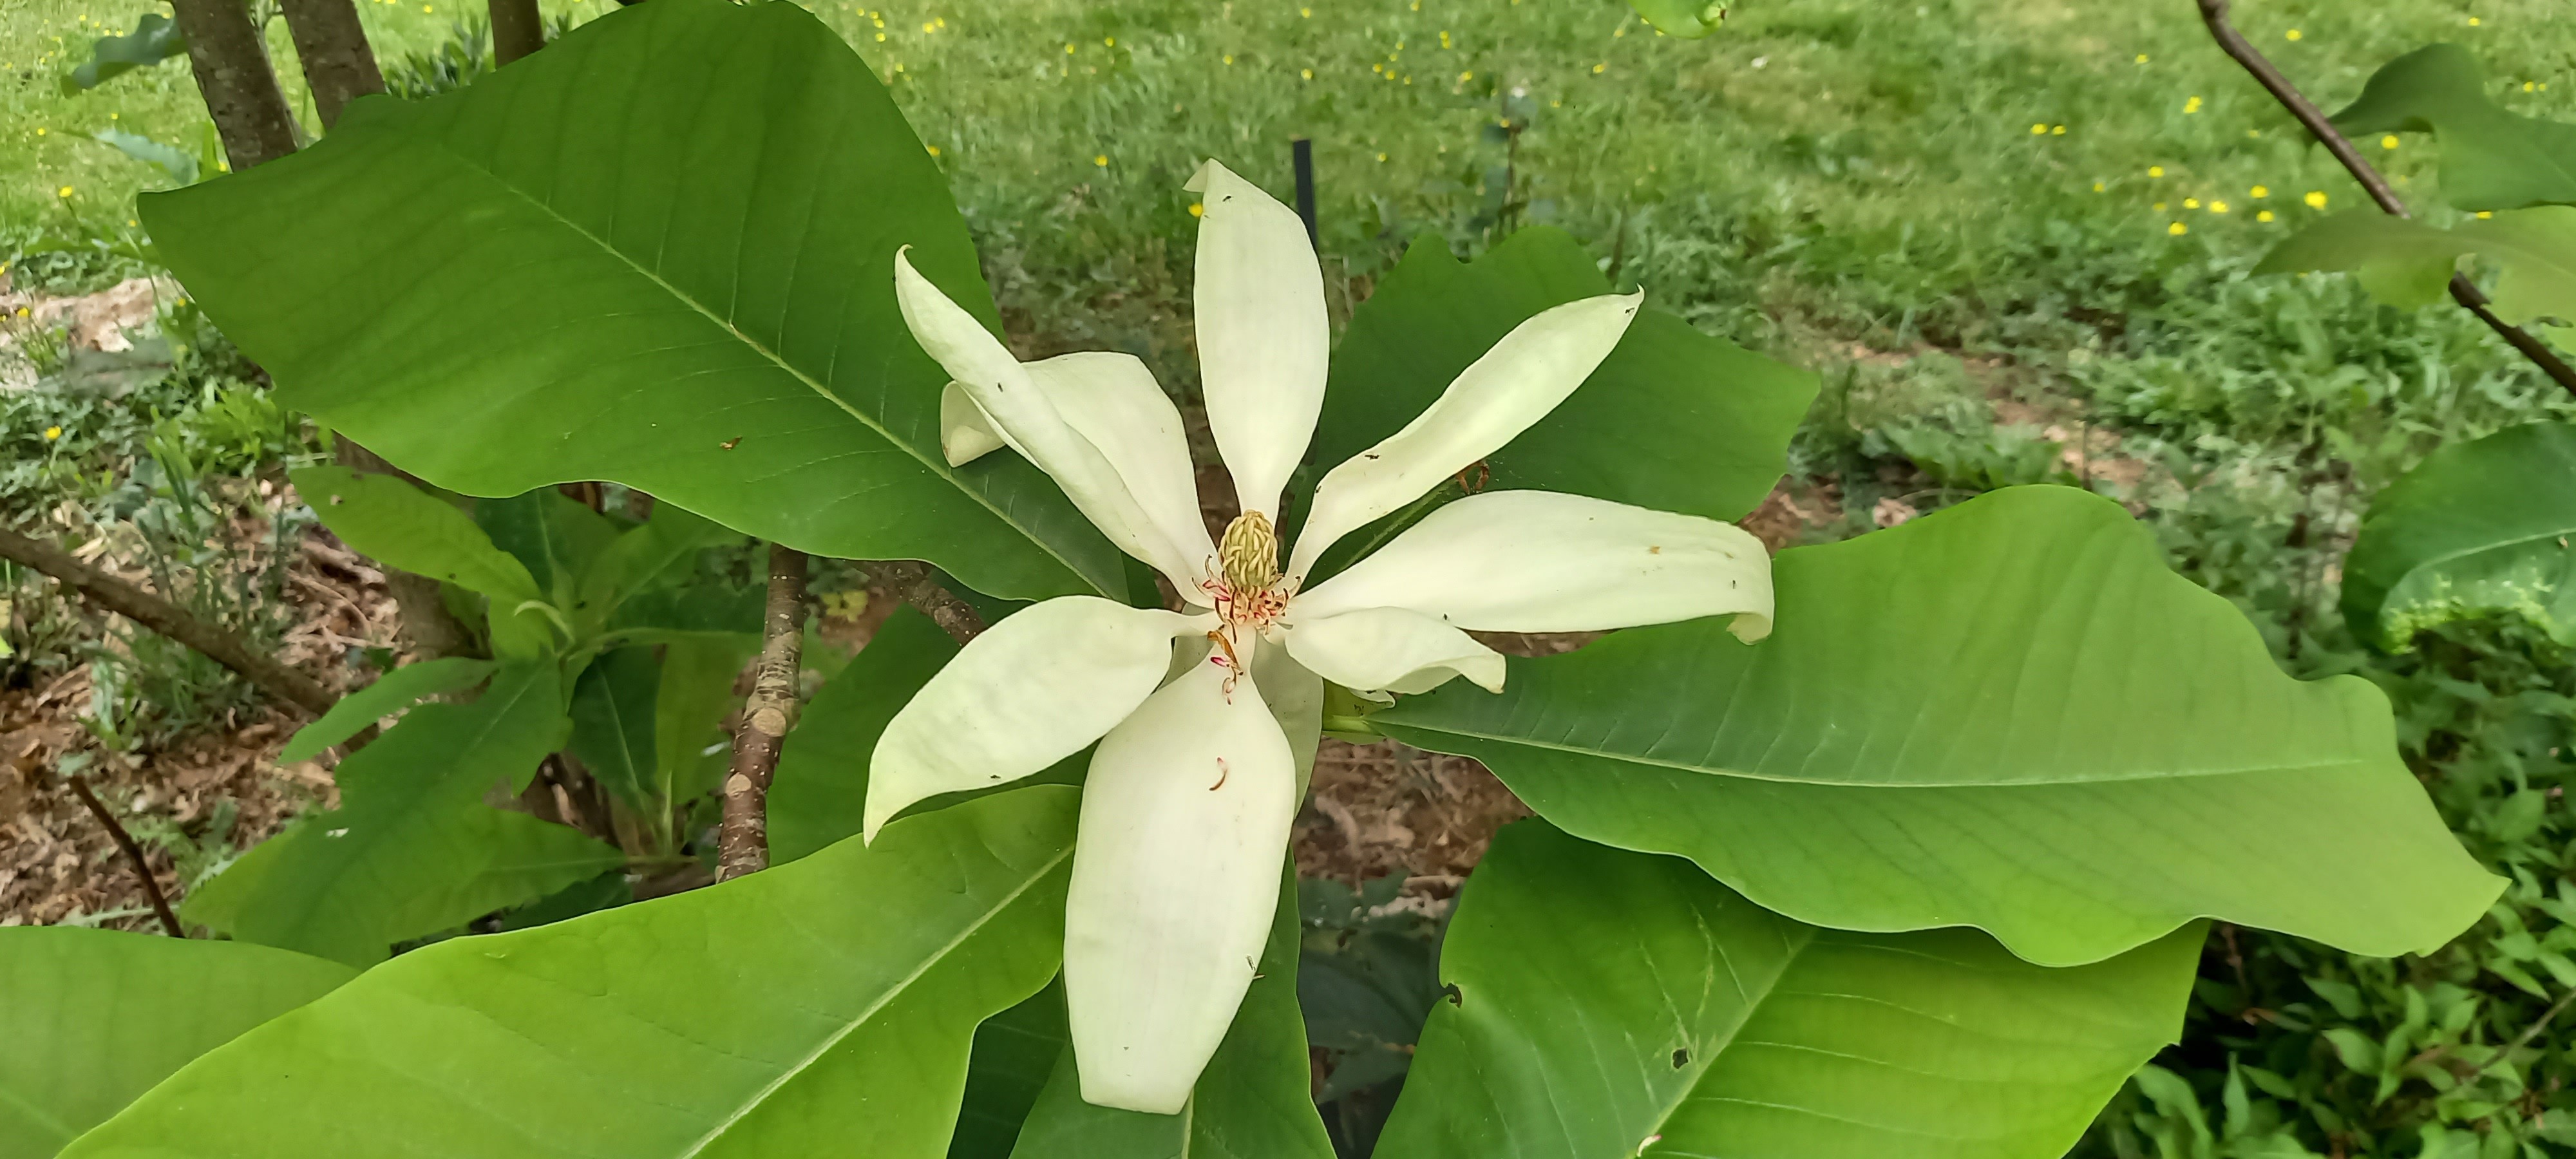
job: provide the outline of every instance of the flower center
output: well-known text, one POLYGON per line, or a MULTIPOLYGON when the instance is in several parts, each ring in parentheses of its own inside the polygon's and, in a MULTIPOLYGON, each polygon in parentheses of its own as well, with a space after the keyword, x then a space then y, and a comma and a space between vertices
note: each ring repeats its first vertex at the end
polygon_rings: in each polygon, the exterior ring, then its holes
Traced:
POLYGON ((1257 511, 1241 515, 1226 528, 1219 545, 1218 578, 1210 583, 1219 611, 1229 624, 1265 626, 1285 611, 1287 596, 1278 567, 1278 538, 1267 516, 1257 511))

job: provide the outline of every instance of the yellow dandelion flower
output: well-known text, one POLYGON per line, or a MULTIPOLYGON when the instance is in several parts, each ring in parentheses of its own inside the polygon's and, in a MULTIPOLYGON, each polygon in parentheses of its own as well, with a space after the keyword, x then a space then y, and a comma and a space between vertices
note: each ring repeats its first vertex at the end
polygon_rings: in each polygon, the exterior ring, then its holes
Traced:
POLYGON ((2168 234, 2172 236, 2181 236, 2188 233, 2188 226, 2182 222, 2176 221, 2169 224, 2168 234))
POLYGON ((1462 71, 1458 76, 1458 81, 1463 83, 1472 80, 1474 74, 1470 71, 1462 71))
POLYGON ((2033 123, 2030 128, 2031 135, 2044 135, 2047 130, 2047 125, 2040 123, 2033 123))
POLYGON ((1204 215, 1204 203, 1194 202, 1188 206, 1188 213, 1195 218, 1204 215))
POLYGON ((17 308, 16 315, 21 318, 26 318, 30 316, 30 308, 23 306, 17 308))
POLYGON ((2321 191, 2311 191, 2304 195, 2304 203, 2312 209, 2324 209, 2328 202, 2328 195, 2321 191))
POLYGON ((2154 212, 2161 213, 2167 209, 2167 202, 2157 201, 2151 207, 2154 212))
POLYGON ((2203 98, 2196 95, 2188 98, 2183 111, 2186 115, 2199 112, 2203 104, 2203 98))
POLYGON ((112 121, 120 120, 120 114, 115 112, 111 112, 108 117, 112 121))
POLYGON ((44 127, 38 127, 35 131, 35 135, 40 137, 48 135, 48 129, 44 127))
POLYGON ((74 188, 69 185, 65 185, 58 188, 57 193, 58 197, 67 199, 73 196, 74 192, 74 188))
POLYGON ((2385 150, 2393 150, 2399 147, 2400 140, 2395 134, 2385 134, 2380 141, 2381 147, 2385 150))
POLYGON ((928 34, 935 33, 937 29, 933 23, 928 22, 924 22, 921 26, 923 33, 928 34))
POLYGON ((1314 74, 1312 68, 1300 69, 1301 80, 1310 81, 1313 79, 1314 74))
POLYGON ((2480 211, 2476 213, 2476 217, 2480 219, 2489 219, 2493 217, 2492 211, 2480 211))
POLYGON ((2150 166, 2147 172, 2150 178, 2162 178, 2165 174, 2165 170, 2161 165, 2150 166))
POLYGON ((2522 85, 2522 91, 2527 92, 2535 92, 2535 82, 2526 81, 2522 85))
POLYGON ((882 32, 874 33, 875 42, 884 43, 888 38, 886 33, 882 32))
POLYGON ((1384 163, 1388 161, 1389 155, 1383 151, 1375 154, 1376 161, 1380 163, 1384 163))
POLYGON ((2093 183, 2093 191, 2097 193, 2102 193, 2106 191, 2106 183, 2101 181, 2097 181, 2093 183))
POLYGON ((1112 37, 1104 37, 1103 43, 1105 47, 1109 47, 1114 48, 1116 43, 1114 36, 1112 37))
POLYGON ((1064 45, 1064 51, 1066 55, 1073 55, 1077 52, 1075 44, 1069 42, 1064 45))
POLYGON ((2052 127, 2050 131, 2052 135, 2064 136, 2067 130, 2065 125, 2061 124, 2052 127))
POLYGON ((1591 72, 1596 75, 1604 73, 1607 67, 1606 62, 1597 63, 1591 68, 1591 72))
POLYGON ((1311 8, 1301 7, 1299 11, 1301 18, 1311 18, 1312 12, 1311 8))
POLYGON ((1450 49, 1452 45, 1450 32, 1443 30, 1439 34, 1440 47, 1445 50, 1450 49))
POLYGON ((2256 216, 2256 221, 2267 223, 2272 222, 2275 218, 2274 212, 2267 210, 2261 210, 2256 216))
POLYGON ((44 432, 44 438, 48 441, 58 440, 62 436, 63 430, 59 425, 48 426, 44 432))
POLYGON ((941 150, 936 144, 926 145, 926 149, 929 156, 936 157, 941 155, 941 150))
POLYGON ((1105 168, 1109 161, 1105 154, 1103 155, 1095 155, 1093 162, 1096 167, 1101 167, 1105 168))
POLYGON ((2184 209, 2198 209, 2201 205, 2199 199, 2186 197, 2183 202, 2184 209))
POLYGON ((424 14, 434 14, 434 7, 430 5, 424 4, 422 10, 424 14))
POLYGON ((2481 18, 2474 16, 2467 18, 2467 24, 2472 27, 2476 27, 2481 26, 2482 22, 2481 18))
POLYGON ((2295 42, 2301 40, 2303 37, 2301 30, 2293 28, 2286 31, 2285 36, 2286 40, 2295 42))
POLYGON ((2219 201, 2212 201, 2209 205, 2209 211, 2214 214, 2224 214, 2229 212, 2229 206, 2224 200, 2219 201))
POLYGON ((1222 56, 1222 64, 1229 66, 1234 63, 1235 59, 1234 54, 1226 54, 1222 56))

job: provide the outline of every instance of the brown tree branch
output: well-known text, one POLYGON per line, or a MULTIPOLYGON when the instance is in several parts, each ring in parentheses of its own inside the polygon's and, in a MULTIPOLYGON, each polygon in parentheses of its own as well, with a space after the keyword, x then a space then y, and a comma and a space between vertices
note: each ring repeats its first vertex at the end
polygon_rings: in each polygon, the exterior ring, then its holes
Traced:
POLYGON ((385 92, 385 84, 352 0, 279 0, 320 118, 326 128, 335 126, 344 107, 355 97, 385 92))
POLYGON ((505 66, 542 48, 545 42, 543 22, 536 0, 489 0, 488 6, 496 64, 505 66))
POLYGON ((166 899, 138 844, 89 787, 84 779, 76 775, 67 775, 63 778, 88 810, 107 830, 113 842, 132 865, 148 900, 168 935, 175 938, 186 938, 185 931, 166 899))
POLYGON ((717 880, 721 882, 767 867, 766 796, 784 739, 792 727, 797 713, 801 646, 804 628, 807 556, 782 545, 772 543, 763 646, 756 668, 755 680, 735 736, 730 773, 724 783, 722 817, 719 831, 717 880))
POLYGON ((210 657, 246 679, 271 696, 318 718, 336 698, 314 679, 270 657, 256 654, 236 635, 130 583, 88 565, 53 545, 0 527, 0 556, 48 575, 98 605, 210 657))
POLYGON ((294 152, 298 146, 296 124, 269 61, 260 33, 241 0, 173 0, 175 20, 185 42, 191 65, 233 171, 242 171, 294 152))
MULTIPOLYGON (((2409 218, 2409 210, 2387 182, 2340 133, 2320 109, 2308 99, 2228 21, 2230 0, 2195 0, 2205 23, 2223 51, 2239 63, 2341 163, 2386 214, 2409 218)), ((2566 390, 2576 394, 2576 369, 2535 336, 2493 314, 2488 298, 2465 275, 2455 272, 2448 285, 2452 297, 2566 390)))
POLYGON ((934 569, 924 562, 906 560, 871 561, 864 566, 870 580, 890 597, 913 604, 961 645, 968 642, 987 628, 981 615, 970 605, 940 584, 934 569))

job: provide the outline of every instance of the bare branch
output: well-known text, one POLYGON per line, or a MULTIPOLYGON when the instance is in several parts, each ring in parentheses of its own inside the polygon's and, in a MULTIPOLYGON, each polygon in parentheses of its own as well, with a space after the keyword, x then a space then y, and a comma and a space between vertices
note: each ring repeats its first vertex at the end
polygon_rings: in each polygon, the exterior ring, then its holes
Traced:
MULTIPOLYGON (((2219 46, 2276 98, 2342 165, 2359 182, 2384 212, 2406 218, 2410 212, 2388 183, 2334 127, 2324 113, 2310 101, 2228 21, 2230 0, 2196 0, 2201 15, 2219 46)), ((2465 275, 2454 272, 2449 284, 2450 295, 2567 391, 2576 394, 2576 369, 2536 337, 2494 315, 2486 296, 2465 275)))
POLYGON ((772 544, 763 644, 752 689, 735 736, 731 768, 723 787, 723 813, 719 831, 717 880, 721 882, 767 867, 766 797, 783 743, 797 716, 801 645, 804 630, 807 556, 782 545, 772 544))
POLYGON ((133 868, 151 905, 168 935, 175 938, 186 938, 185 931, 166 899, 138 844, 99 799, 83 778, 67 774, 64 778, 72 791, 109 833, 112 840, 133 868))
POLYGON ((968 643, 988 626, 975 609, 939 583, 934 569, 918 560, 871 561, 863 565, 872 582, 890 597, 910 603, 923 612, 960 644, 968 643))
POLYGON ((130 583, 91 567, 51 544, 0 527, 0 556, 44 573, 107 610, 120 614, 156 633, 198 651, 245 678, 272 697, 317 717, 328 710, 335 699, 320 683, 274 659, 256 654, 236 635, 130 583))

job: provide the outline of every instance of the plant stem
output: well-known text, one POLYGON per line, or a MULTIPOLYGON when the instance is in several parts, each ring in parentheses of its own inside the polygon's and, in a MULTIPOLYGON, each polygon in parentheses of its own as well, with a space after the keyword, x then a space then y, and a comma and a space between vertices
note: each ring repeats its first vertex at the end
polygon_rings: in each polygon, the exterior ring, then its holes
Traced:
POLYGON ((148 900, 168 935, 175 938, 186 938, 184 929, 167 902, 138 844, 79 776, 70 774, 63 779, 89 811, 108 831, 114 843, 133 866, 148 900))
POLYGON ((316 717, 327 711, 336 698, 315 680, 271 658, 256 654, 237 635, 199 618, 179 606, 88 565, 51 544, 0 528, 0 556, 44 573, 102 607, 209 657, 246 679, 271 696, 316 717))
POLYGON ((488 6, 496 64, 505 66, 544 47, 544 28, 536 0, 489 0, 488 6))
POLYGON ((987 628, 981 615, 970 605, 940 584, 934 569, 918 560, 873 561, 865 566, 870 578, 889 595, 915 606, 960 644, 969 642, 987 628))
POLYGON ((279 0, 320 118, 326 129, 335 126, 344 107, 355 97, 385 92, 385 84, 352 0, 279 0))
MULTIPOLYGON (((2369 193, 2375 203, 2386 213, 2400 217, 2412 216, 2388 183, 2335 128, 2319 108, 2310 101, 2228 21, 2230 0, 2195 0, 2205 23, 2223 51, 2239 63, 2317 139, 2369 193)), ((2525 330, 2505 322, 2491 311, 2487 297, 2463 274, 2454 272, 2449 283, 2450 295, 2563 388, 2576 394, 2576 371, 2552 349, 2525 330)))
POLYGON ((2554 1019, 2576 1001, 2576 988, 2572 988, 2549 1007, 2513 1040, 2504 1046, 2498 1054, 2499 1061, 2528 1044, 2542 1032, 2554 1019))
POLYGON ((298 145, 296 124, 269 61, 258 29, 241 0, 173 0, 175 21, 184 39, 192 69, 233 171, 243 171, 294 152, 298 145))
POLYGON ((757 663, 755 681, 736 733, 730 772, 724 784, 722 821, 719 829, 717 881, 725 881, 766 867, 768 860, 766 833, 766 796, 784 739, 792 727, 798 708, 797 690, 805 612, 807 557, 799 551, 772 543, 763 648, 757 663))

